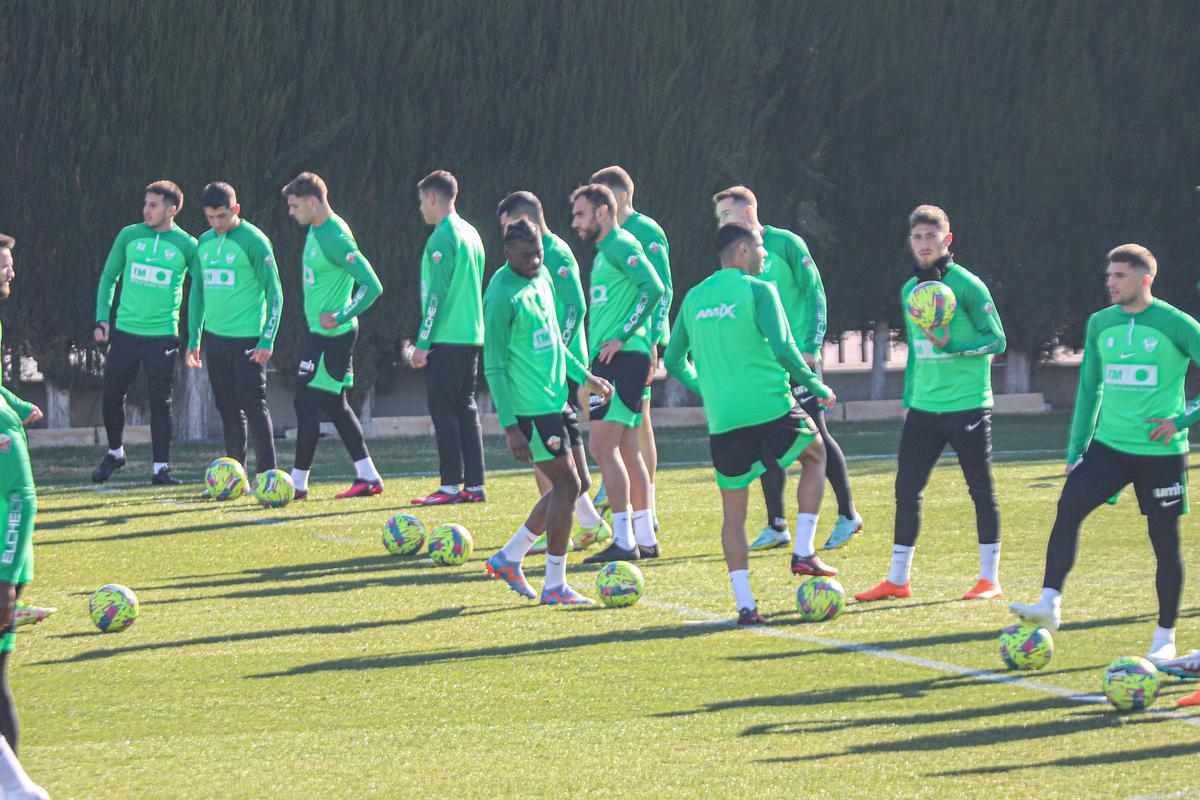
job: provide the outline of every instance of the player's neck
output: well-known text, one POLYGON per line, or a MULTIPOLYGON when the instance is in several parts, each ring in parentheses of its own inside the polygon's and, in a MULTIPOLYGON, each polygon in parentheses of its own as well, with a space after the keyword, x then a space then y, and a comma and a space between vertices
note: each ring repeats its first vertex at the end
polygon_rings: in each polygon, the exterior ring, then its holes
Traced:
POLYGON ((160 234, 168 232, 174 228, 174 224, 173 219, 169 219, 157 226, 149 226, 151 229, 160 234))
POLYGON ((455 213, 455 207, 453 203, 450 203, 449 205, 443 208, 439 208, 435 215, 434 224, 435 226, 441 223, 447 217, 455 213))
POLYGON ((332 208, 326 204, 325 206, 317 208, 312 219, 312 228, 320 227, 326 223, 329 220, 333 213, 332 208))
POLYGON ((618 210, 617 218, 619 223, 623 224, 631 217, 637 213, 631 203, 627 203, 618 210))
POLYGON ((607 224, 601 223, 599 227, 599 232, 596 240, 597 244, 607 238, 612 232, 614 230, 620 226, 617 224, 607 224))
POLYGON ((1133 302, 1126 304, 1122 304, 1121 308, 1124 314, 1135 315, 1144 311, 1152 304, 1153 298, 1151 294, 1146 293, 1136 298, 1133 302))

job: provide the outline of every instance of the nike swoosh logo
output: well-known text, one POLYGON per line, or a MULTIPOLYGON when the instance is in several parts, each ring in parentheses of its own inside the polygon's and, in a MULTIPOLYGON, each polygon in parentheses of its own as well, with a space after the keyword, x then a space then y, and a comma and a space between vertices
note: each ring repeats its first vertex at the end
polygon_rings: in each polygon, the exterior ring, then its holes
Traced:
POLYGON ((972 432, 982 424, 983 420, 984 419, 980 419, 973 423, 966 426, 966 432, 972 432))
POLYGON ((170 356, 178 354, 179 350, 178 348, 168 349, 168 350, 164 351, 164 356, 170 356))
POLYGON ((1181 503, 1181 499, 1176 499, 1171 501, 1164 501, 1160 502, 1160 507, 1165 508, 1181 503))
POLYGON ((244 353, 247 356, 252 356, 255 352, 255 348, 250 348, 252 349, 245 350, 244 353))
POLYGON ((1127 353, 1123 354, 1120 354, 1118 357, 1123 360, 1131 357, 1135 354, 1133 353, 1127 353))

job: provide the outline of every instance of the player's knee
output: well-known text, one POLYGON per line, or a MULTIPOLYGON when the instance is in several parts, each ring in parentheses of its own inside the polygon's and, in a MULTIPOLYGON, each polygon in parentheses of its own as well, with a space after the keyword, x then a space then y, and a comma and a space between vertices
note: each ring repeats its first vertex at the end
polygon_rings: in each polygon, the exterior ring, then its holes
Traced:
POLYGON ((573 469, 566 469, 557 474, 551 476, 553 489, 555 492, 574 499, 580 495, 580 479, 573 469))
POLYGON ((801 455, 801 459, 806 467, 811 465, 814 468, 823 469, 826 461, 827 455, 825 446, 821 438, 817 436, 804 450, 801 455))

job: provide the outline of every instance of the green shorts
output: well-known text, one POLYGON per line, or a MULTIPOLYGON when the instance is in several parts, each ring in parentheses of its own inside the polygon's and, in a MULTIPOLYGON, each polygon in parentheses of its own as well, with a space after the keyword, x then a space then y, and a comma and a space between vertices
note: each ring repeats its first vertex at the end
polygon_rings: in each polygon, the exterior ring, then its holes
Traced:
POLYGON ((746 488, 766 471, 769 460, 786 470, 819 435, 816 427, 806 413, 797 405, 782 417, 762 424, 745 427, 710 436, 710 448, 719 488, 733 490, 746 488))

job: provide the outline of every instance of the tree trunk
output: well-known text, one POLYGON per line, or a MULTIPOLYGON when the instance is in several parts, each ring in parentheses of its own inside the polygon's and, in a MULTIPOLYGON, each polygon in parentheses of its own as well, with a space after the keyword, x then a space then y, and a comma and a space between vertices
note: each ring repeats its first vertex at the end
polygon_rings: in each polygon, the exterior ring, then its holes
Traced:
POLYGON ((669 408, 684 407, 689 405, 689 392, 678 380, 673 377, 667 377, 663 383, 663 406, 669 408))
POLYGON ((1006 352, 1005 393, 1010 394, 1029 393, 1031 381, 1032 359, 1031 354, 1027 351, 1009 349, 1006 352))
POLYGON ((68 390, 60 389, 46 380, 45 384, 46 396, 46 405, 45 414, 48 428, 69 428, 71 424, 71 411, 70 394, 68 390))
POLYGON ((180 365, 181 374, 176 382, 180 389, 178 393, 178 438, 183 441, 197 441, 206 438, 208 434, 208 420, 209 410, 215 405, 206 368, 193 369, 180 365))
POLYGON ((886 364, 890 346, 891 332, 888 320, 880 320, 876 323, 872 336, 872 365, 869 392, 869 400, 880 400, 885 399, 886 376, 886 364))

